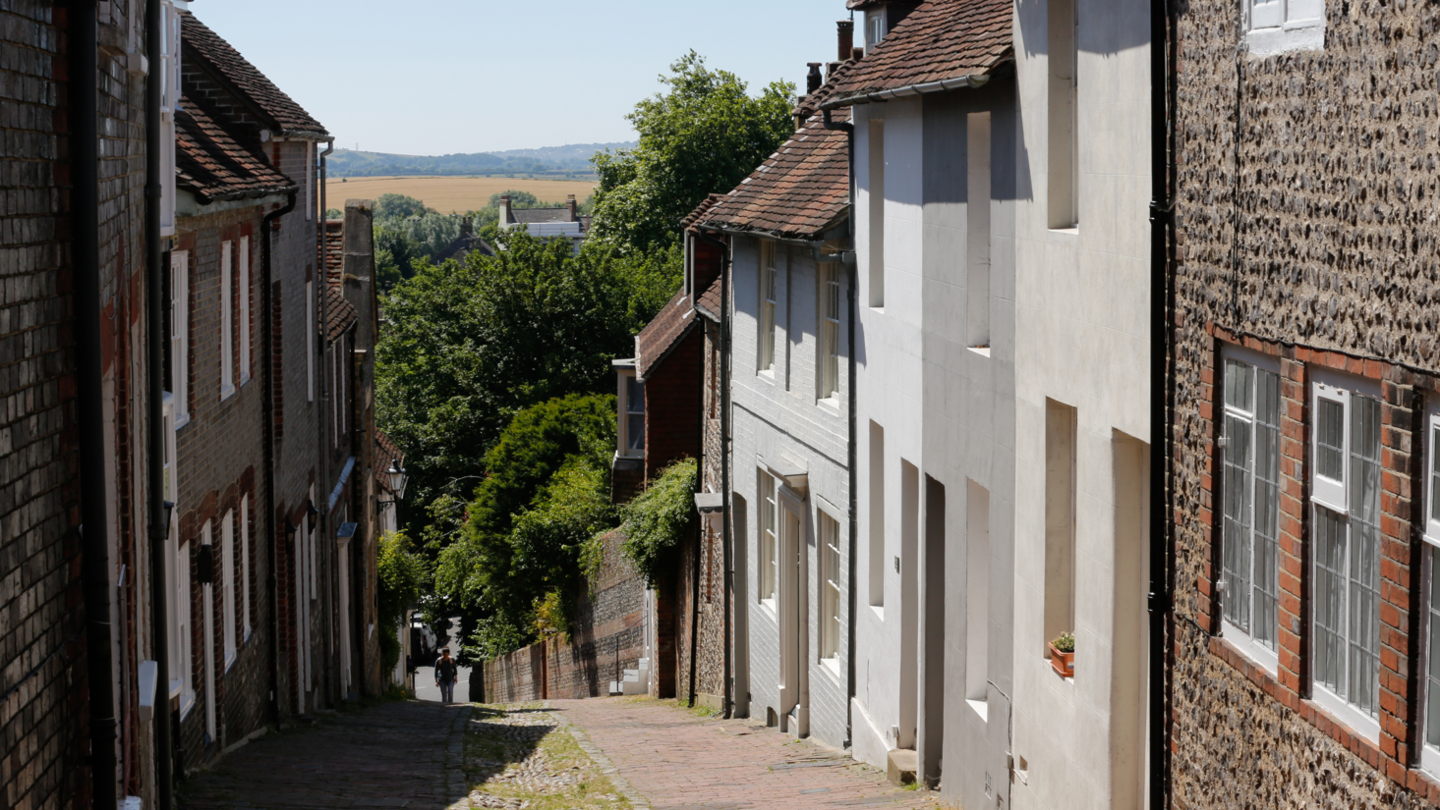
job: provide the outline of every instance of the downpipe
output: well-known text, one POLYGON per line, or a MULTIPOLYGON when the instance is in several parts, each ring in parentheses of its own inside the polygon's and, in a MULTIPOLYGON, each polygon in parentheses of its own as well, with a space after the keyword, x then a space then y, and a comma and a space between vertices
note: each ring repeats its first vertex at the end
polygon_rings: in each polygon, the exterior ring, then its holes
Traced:
POLYGON ((275 485, 276 481, 275 460, 274 323, 272 292, 273 278, 273 235, 272 224, 277 218, 294 211, 298 191, 293 190, 288 193, 288 204, 263 216, 261 227, 262 269, 263 356, 262 361, 265 410, 264 435, 264 460, 266 487, 266 513, 268 561, 267 586, 271 597, 272 629, 270 641, 270 709, 272 722, 278 726, 281 719, 279 677, 279 640, 281 628, 277 571, 278 559, 277 545, 280 539, 277 533, 275 485))
POLYGON ((168 580, 165 563, 168 555, 170 513, 174 506, 166 501, 164 466, 165 446, 163 406, 167 332, 164 319, 167 255, 161 234, 162 177, 161 172, 161 120, 163 53, 163 10, 159 0, 146 0, 146 51, 150 69, 146 81, 146 168, 144 237, 147 267, 146 302, 148 331, 147 350, 147 446, 148 512, 151 572, 152 651, 156 665, 156 687, 160 692, 154 701, 156 777, 156 803, 158 810, 169 810, 173 805, 173 747, 169 696, 168 603, 168 580))
POLYGON ((728 243, 697 230, 697 237, 716 246, 721 252, 721 320, 719 333, 720 347, 719 353, 721 438, 720 451, 722 510, 722 545, 724 578, 722 583, 723 621, 722 625, 724 661, 724 696, 723 719, 732 719, 735 700, 733 678, 732 647, 733 640, 732 611, 734 576, 730 470, 730 336, 731 320, 729 290, 732 255, 728 243))
POLYGON ((78 0, 70 6, 71 89, 74 123, 70 142, 73 180, 72 201, 74 276, 74 324, 78 372, 77 394, 80 482, 81 553, 88 689, 89 763, 93 806, 116 807, 116 721, 114 707, 111 638, 110 587, 103 409, 101 297, 99 245, 98 10, 97 0, 78 0))

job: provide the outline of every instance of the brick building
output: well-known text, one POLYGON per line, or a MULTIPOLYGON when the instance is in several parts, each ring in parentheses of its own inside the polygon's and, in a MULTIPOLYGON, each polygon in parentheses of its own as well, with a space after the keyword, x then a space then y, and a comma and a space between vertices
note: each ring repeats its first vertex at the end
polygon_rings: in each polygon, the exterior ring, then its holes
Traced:
POLYGON ((1173 802, 1177 806, 1423 807, 1440 805, 1440 674, 1435 668, 1440 626, 1434 571, 1440 536, 1436 459, 1440 433, 1440 387, 1435 310, 1437 230, 1433 215, 1436 122, 1433 7, 1422 4, 1201 2, 1179 12, 1174 123, 1178 194, 1175 207, 1174 516, 1173 802))

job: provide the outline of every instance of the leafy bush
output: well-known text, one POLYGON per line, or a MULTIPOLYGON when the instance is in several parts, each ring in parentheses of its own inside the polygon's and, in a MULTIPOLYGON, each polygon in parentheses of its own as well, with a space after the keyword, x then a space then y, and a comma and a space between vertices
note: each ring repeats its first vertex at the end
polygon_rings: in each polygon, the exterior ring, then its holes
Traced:
POLYGON ((663 584, 663 575, 670 570, 674 552, 690 527, 695 511, 693 498, 698 477, 698 465, 694 458, 685 458, 672 463, 642 493, 622 509, 622 530, 626 536, 622 551, 645 578, 649 587, 654 588, 663 584))
POLYGON ((423 202, 416 198, 394 193, 381 194, 375 203, 374 216, 376 220, 384 219, 405 218, 434 212, 425 206, 423 202))
POLYGON ((407 609, 419 598, 428 578, 424 560, 412 551, 410 540, 401 533, 387 533, 379 539, 377 552, 379 625, 382 629, 380 640, 385 671, 391 671, 398 662, 401 648, 396 632, 401 626, 407 609))

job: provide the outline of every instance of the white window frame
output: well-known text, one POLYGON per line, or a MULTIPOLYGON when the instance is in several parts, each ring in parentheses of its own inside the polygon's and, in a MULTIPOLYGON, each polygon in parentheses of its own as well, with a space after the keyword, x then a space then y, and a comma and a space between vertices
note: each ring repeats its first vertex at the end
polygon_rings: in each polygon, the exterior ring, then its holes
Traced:
POLYGON ((1242 0, 1242 22, 1248 49, 1254 55, 1265 56, 1301 50, 1321 50, 1324 46, 1325 14, 1325 0, 1242 0))
POLYGON ((235 573, 234 511, 227 511, 222 519, 220 552, 222 557, 221 571, 222 575, 222 609, 224 652, 224 671, 229 671, 237 656, 235 573))
POLYGON ((644 417, 646 412, 644 396, 644 385, 634 370, 622 370, 618 375, 618 396, 619 414, 617 436, 618 441, 617 454, 626 458, 643 458, 645 451, 644 417), (631 447, 633 437, 629 422, 633 416, 641 416, 641 428, 638 447, 631 447), (637 408, 633 400, 635 392, 639 394, 639 404, 637 408))
POLYGON ((758 352, 757 361, 757 369, 761 374, 773 377, 776 365, 778 278, 779 274, 776 256, 776 243, 763 239, 760 244, 759 257, 759 290, 760 328, 757 343, 758 352))
POLYGON ((840 265, 832 262, 818 263, 817 321, 820 325, 820 368, 817 376, 817 399, 838 405, 840 390, 840 339, 843 307, 840 289, 840 265))
POLYGON ((189 366, 189 251, 172 251, 171 265, 172 277, 172 294, 171 303, 173 332, 171 338, 172 364, 172 382, 174 389, 174 426, 177 430, 190 422, 190 415, 188 410, 189 366))
MULTIPOLYGON (((1351 503, 1348 496, 1354 450, 1351 421, 1357 397, 1383 403, 1378 383, 1318 368, 1311 368, 1311 422, 1310 470, 1311 494, 1310 514, 1315 547, 1311 564, 1312 599, 1319 605, 1325 597, 1320 592, 1322 556, 1320 531, 1323 509, 1335 516, 1345 534, 1344 571, 1338 573, 1345 585, 1341 595, 1340 646, 1345 653, 1340 665, 1349 680, 1349 659, 1351 615, 1351 564, 1355 539, 1354 525, 1364 511, 1362 505, 1351 503), (1319 416, 1321 402, 1341 403, 1343 425, 1342 480, 1337 489, 1335 480, 1321 475, 1319 470, 1320 434, 1319 416)), ((1320 635, 1326 632, 1321 626, 1321 609, 1312 610, 1310 624, 1313 654, 1317 656, 1311 675, 1312 697, 1316 703, 1346 724, 1357 734, 1375 742, 1380 738, 1378 696, 1375 717, 1331 689, 1320 680, 1320 635)), ((1379 553, 1377 549, 1376 570, 1378 579, 1379 553)), ((1381 605, 1377 594, 1376 613, 1381 605)), ((1384 546, 1382 535, 1377 544, 1384 546)))
POLYGON ((162 91, 160 147, 161 185, 161 202, 160 211, 162 236, 173 236, 175 232, 176 202, 176 142, 175 115, 179 105, 181 81, 180 15, 169 1, 162 0, 162 67, 161 71, 162 91))
POLYGON ((888 32, 887 6, 880 5, 865 12, 865 20, 864 39, 867 56, 872 49, 882 41, 888 32))
MULTIPOLYGON (((1274 649, 1257 639, 1253 631, 1256 613, 1254 606, 1255 576, 1255 547, 1259 541, 1257 496, 1260 441, 1259 435, 1260 417, 1258 406, 1260 370, 1277 376, 1277 387, 1284 384, 1278 359, 1238 347, 1226 347, 1223 352, 1220 372, 1229 386, 1229 363, 1240 363, 1248 370, 1251 389, 1251 411, 1231 404, 1228 389, 1218 406, 1224 411, 1226 427, 1233 417, 1249 423, 1249 497, 1246 528, 1250 535, 1248 544, 1249 586, 1242 595, 1238 584, 1230 581, 1222 561, 1223 605, 1230 605, 1232 599, 1246 599, 1249 605, 1250 627, 1242 627, 1231 620, 1228 615, 1222 615, 1223 635, 1244 653, 1271 673, 1278 672, 1279 648, 1278 616, 1279 528, 1280 522, 1279 489, 1276 494, 1274 522, 1276 534, 1276 581, 1270 584, 1277 594, 1277 626, 1274 630, 1274 649)), ((1227 457, 1238 437, 1232 436, 1227 431, 1224 435, 1224 444, 1218 464, 1227 477, 1221 495, 1222 545, 1227 551, 1234 540, 1228 532, 1229 523, 1226 514, 1230 506, 1226 501, 1230 487, 1227 457)), ((1282 428, 1278 420, 1283 418, 1283 396, 1276 391, 1282 402, 1277 406, 1274 451, 1279 458, 1282 428)))
POLYGON ((1440 748, 1429 741, 1429 708, 1432 701, 1440 701, 1440 672, 1432 670, 1430 665, 1440 630, 1440 611, 1435 603, 1435 569, 1440 557, 1440 501, 1440 437, 1440 398, 1431 394, 1425 417, 1424 453, 1425 475, 1421 501, 1426 512, 1422 566, 1422 573, 1425 589, 1422 598, 1422 610, 1425 620, 1420 661, 1425 674, 1420 680, 1423 699, 1420 713, 1420 768, 1433 776, 1440 777, 1440 748))
POLYGON ((821 663, 838 676, 838 654, 840 649, 843 588, 842 579, 840 521, 823 509, 817 509, 819 563, 817 573, 817 584, 820 595, 820 612, 818 618, 820 625, 818 656, 821 663))
POLYGON ((760 568, 756 593, 759 603, 773 613, 778 615, 778 587, 779 543, 780 539, 779 522, 780 518, 779 481, 764 469, 758 471, 758 486, 760 494, 761 519, 757 524, 757 542, 758 548, 757 561, 760 568))
POLYGON ((251 277, 250 236, 241 236, 238 243, 239 345, 239 383, 243 385, 251 380, 252 350, 251 308, 251 277))
POLYGON ((243 639, 248 642, 252 633, 251 595, 250 528, 248 494, 241 497, 238 520, 239 524, 242 583, 241 599, 243 610, 242 617, 243 639))
POLYGON ((232 285, 233 273, 233 243, 227 240, 222 242, 220 261, 220 294, 219 298, 221 314, 220 349, 220 397, 223 401, 233 395, 236 391, 234 384, 234 317, 232 285))
MULTIPOLYGON (((202 604, 202 653, 205 669, 206 704, 205 709, 206 731, 212 741, 218 739, 217 730, 217 693, 215 677, 214 642, 213 573, 212 568, 212 582, 201 584, 202 604)), ((207 520, 202 527, 200 541, 201 547, 210 547, 213 561, 213 539, 211 523, 207 520)))
POLYGON ((306 282, 305 296, 306 318, 306 336, 307 398, 307 402, 313 402, 315 398, 315 371, 314 367, 316 330, 315 321, 315 286, 313 280, 306 282))

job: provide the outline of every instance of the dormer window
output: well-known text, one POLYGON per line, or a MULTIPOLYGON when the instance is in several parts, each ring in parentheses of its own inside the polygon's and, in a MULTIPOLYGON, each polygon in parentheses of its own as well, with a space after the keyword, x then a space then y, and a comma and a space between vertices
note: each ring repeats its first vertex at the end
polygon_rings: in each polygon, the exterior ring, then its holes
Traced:
POLYGON ((645 400, 644 383, 638 379, 634 361, 629 360, 621 361, 616 360, 613 364, 617 372, 618 381, 617 400, 617 457, 641 458, 645 455, 645 400))
POLYGON ((867 55, 880 42, 888 32, 887 17, 887 8, 882 5, 865 12, 865 47, 867 55))

